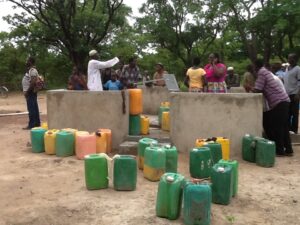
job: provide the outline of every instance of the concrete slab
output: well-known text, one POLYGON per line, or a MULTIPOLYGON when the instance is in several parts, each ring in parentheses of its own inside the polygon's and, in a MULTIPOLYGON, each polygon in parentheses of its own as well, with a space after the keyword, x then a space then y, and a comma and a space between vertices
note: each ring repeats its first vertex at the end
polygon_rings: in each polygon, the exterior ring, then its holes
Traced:
POLYGON ((113 149, 117 149, 119 146, 125 139, 128 133, 129 120, 128 105, 128 93, 125 91, 125 99, 126 111, 124 114, 122 106, 123 102, 122 96, 120 91, 106 91, 102 92, 94 91, 79 91, 57 90, 47 91, 47 101, 48 123, 49 128, 54 128, 59 129, 68 127, 92 132, 100 128, 107 128, 112 130, 112 145, 113 149))
POLYGON ((180 152, 187 152, 193 147, 197 138, 204 138, 216 136, 221 136, 230 138, 231 144, 231 156, 234 158, 241 156, 241 145, 242 137, 247 133, 248 133, 258 136, 262 136, 262 109, 263 103, 261 94, 246 94, 241 93, 237 94, 228 94, 188 93, 172 93, 170 98, 171 102, 170 114, 171 118, 171 130, 170 135, 172 143, 174 143, 180 152))

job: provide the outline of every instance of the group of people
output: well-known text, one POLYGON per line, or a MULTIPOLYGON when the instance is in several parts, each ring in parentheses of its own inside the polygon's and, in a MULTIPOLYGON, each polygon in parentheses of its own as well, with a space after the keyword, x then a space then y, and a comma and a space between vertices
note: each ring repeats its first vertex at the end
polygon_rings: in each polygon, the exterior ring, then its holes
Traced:
MULTIPOLYGON (((289 156, 293 155, 293 151, 290 138, 290 133, 298 133, 299 102, 300 90, 300 67, 297 65, 298 57, 295 53, 288 56, 288 63, 283 64, 281 68, 265 64, 262 59, 257 59, 253 64, 246 67, 247 71, 244 75, 243 86, 247 92, 262 93, 265 100, 263 116, 263 125, 266 137, 276 143, 276 152, 278 156, 289 156)), ((88 74, 87 78, 79 69, 73 67, 73 72, 69 79, 68 85, 68 89, 75 90, 89 90, 93 91, 112 90, 120 90, 124 88, 135 88, 142 77, 135 58, 130 59, 128 65, 121 65, 119 69, 115 71, 110 69, 120 61, 117 57, 104 62, 99 60, 99 54, 95 49, 89 52, 90 59, 88 65, 88 74), (101 77, 101 70, 103 74, 101 77)), ((234 74, 233 68, 228 68, 221 62, 218 53, 213 53, 209 55, 209 63, 201 69, 199 57, 193 58, 193 66, 187 70, 185 82, 191 92, 226 93, 228 87, 239 86, 239 80, 238 76, 234 74)), ((29 57, 26 64, 27 69, 22 81, 23 90, 26 100, 29 113, 29 124, 23 129, 30 129, 40 125, 39 110, 37 100, 36 81, 38 77, 38 72, 35 67, 35 61, 33 57, 29 57)), ((168 72, 164 68, 163 64, 157 63, 155 67, 156 72, 153 77, 155 86, 166 86, 165 81, 162 76, 168 72)), ((149 80, 149 76, 145 77, 149 80)))
POLYGON ((234 74, 234 68, 230 67, 226 68, 226 67, 220 60, 219 53, 211 53, 208 60, 209 60, 208 64, 201 68, 200 63, 200 58, 196 56, 193 60, 193 66, 187 70, 185 80, 185 85, 188 87, 190 92, 199 92, 220 93, 226 93, 229 88, 233 87, 237 87, 240 85, 239 76, 236 74, 234 74))
MULTIPOLYGON (((119 63, 119 59, 116 57, 110 60, 106 61, 99 61, 99 53, 95 50, 90 50, 89 55, 90 59, 88 63, 88 73, 87 77, 83 74, 75 67, 72 74, 69 78, 68 85, 68 90, 88 90, 92 91, 115 90, 120 90, 126 88, 136 88, 138 84, 142 79, 142 76, 135 57, 130 58, 128 64, 124 65, 120 62, 120 67, 116 70, 112 69, 112 67, 119 63)), ((156 72, 153 77, 153 84, 159 86, 165 86, 165 82, 163 76, 166 72, 162 63, 157 63, 155 67, 156 72)), ((148 75, 146 78, 149 80, 151 79, 148 75)))
POLYGON ((298 56, 293 53, 288 55, 288 64, 283 64, 281 70, 285 73, 275 73, 274 67, 270 67, 268 64, 264 64, 263 59, 257 59, 254 64, 247 67, 247 71, 244 75, 244 79, 243 86, 247 92, 251 92, 262 93, 265 100, 263 116, 263 125, 266 137, 276 142, 276 154, 279 156, 292 156, 293 154, 290 137, 290 133, 298 133, 299 102, 300 86, 300 68, 297 64, 298 60, 298 56))

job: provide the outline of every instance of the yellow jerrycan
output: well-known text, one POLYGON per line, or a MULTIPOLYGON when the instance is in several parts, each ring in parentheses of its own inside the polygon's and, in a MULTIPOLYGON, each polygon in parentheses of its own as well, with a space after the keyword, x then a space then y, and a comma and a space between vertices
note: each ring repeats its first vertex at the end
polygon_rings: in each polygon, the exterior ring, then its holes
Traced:
POLYGON ((170 131, 170 113, 168 112, 162 112, 162 130, 166 131, 170 131))
POLYGON ((225 160, 229 160, 230 158, 230 140, 228 138, 222 137, 217 137, 217 138, 216 142, 220 144, 221 144, 222 148, 222 159, 225 160))
POLYGON ((141 116, 141 133, 142 135, 146 135, 149 134, 150 119, 146 116, 141 116))
POLYGON ((56 135, 59 130, 55 129, 51 129, 53 130, 48 130, 44 135, 45 152, 46 154, 50 155, 54 155, 56 154, 56 150, 55 146, 56 142, 56 135))

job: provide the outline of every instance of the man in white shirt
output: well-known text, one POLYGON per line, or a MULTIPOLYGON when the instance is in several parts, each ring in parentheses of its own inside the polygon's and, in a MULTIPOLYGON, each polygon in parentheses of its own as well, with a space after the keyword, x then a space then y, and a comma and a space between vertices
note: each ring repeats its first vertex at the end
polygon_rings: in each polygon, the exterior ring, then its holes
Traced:
POLYGON ((88 80, 87 85, 89 90, 92 91, 103 91, 103 85, 102 85, 100 69, 103 69, 112 67, 119 62, 119 59, 116 57, 110 60, 104 62, 98 60, 99 58, 98 52, 96 50, 92 50, 89 52, 90 60, 88 64, 88 80))

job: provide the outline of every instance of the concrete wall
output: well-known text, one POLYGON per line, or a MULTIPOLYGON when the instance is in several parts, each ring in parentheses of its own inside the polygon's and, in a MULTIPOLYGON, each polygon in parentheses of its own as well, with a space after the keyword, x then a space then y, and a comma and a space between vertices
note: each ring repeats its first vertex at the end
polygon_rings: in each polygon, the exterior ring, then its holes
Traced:
POLYGON ((94 91, 77 91, 57 90, 47 91, 47 112, 49 128, 75 128, 81 130, 94 131, 99 128, 107 128, 112 130, 112 141, 113 149, 117 149, 128 134, 129 118, 128 107, 128 92, 125 93, 126 99, 126 113, 123 115, 122 106, 122 99, 121 92, 113 91, 98 92, 94 91))
POLYGON ((245 89, 242 87, 231 87, 228 91, 228 93, 246 93, 245 89))
POLYGON ((143 91, 143 113, 153 115, 158 114, 158 110, 160 106, 161 102, 168 101, 169 101, 169 99, 170 93, 166 87, 138 87, 141 88, 143 91))
POLYGON ((262 94, 210 94, 188 93, 171 93, 170 99, 171 103, 170 115, 171 119, 171 129, 170 133, 172 143, 176 145, 180 152, 187 151, 193 147, 196 139, 217 136, 224 136, 230 138, 231 144, 231 155, 234 158, 241 156, 241 144, 242 138, 246 133, 261 136, 262 132, 262 94))

